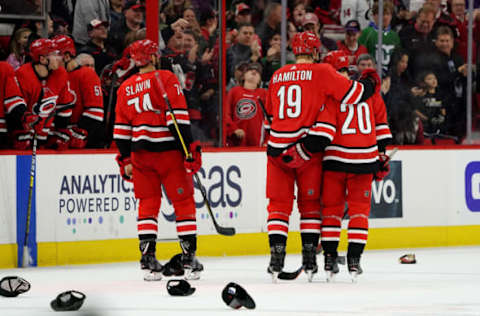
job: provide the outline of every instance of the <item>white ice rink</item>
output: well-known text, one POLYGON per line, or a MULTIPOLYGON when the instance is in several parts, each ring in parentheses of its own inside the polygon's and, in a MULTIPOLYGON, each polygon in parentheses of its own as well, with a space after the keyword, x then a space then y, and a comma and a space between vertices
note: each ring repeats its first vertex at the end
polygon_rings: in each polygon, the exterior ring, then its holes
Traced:
MULTIPOLYGON (((351 283, 344 265, 334 284, 325 282, 323 270, 317 274, 312 283, 308 283, 304 273, 295 281, 283 281, 274 285, 266 271, 268 256, 234 257, 217 257, 199 258, 206 268, 201 280, 189 282, 197 289, 191 297, 171 297, 167 292, 165 279, 158 282, 144 282, 137 262, 128 263, 0 270, 0 278, 9 275, 19 275, 32 283, 32 290, 16 298, 0 298, 0 316, 21 315, 41 315, 54 313, 48 304, 60 292, 71 289, 82 291, 87 295, 84 305, 78 313, 61 313, 61 315, 133 315, 137 316, 156 315, 316 315, 480 315, 480 247, 463 247, 459 248, 445 248, 384 251, 369 251, 364 254, 362 263, 364 273, 356 284, 351 283), (221 290, 231 280, 243 286, 255 300, 257 306, 256 310, 234 310, 224 304, 221 298, 221 290), (411 251, 416 254, 418 264, 404 265, 398 263, 398 257, 411 251)), ((286 270, 293 270, 299 266, 301 259, 300 255, 287 255, 286 270)), ((318 255, 319 267, 323 269, 323 257, 318 255)))

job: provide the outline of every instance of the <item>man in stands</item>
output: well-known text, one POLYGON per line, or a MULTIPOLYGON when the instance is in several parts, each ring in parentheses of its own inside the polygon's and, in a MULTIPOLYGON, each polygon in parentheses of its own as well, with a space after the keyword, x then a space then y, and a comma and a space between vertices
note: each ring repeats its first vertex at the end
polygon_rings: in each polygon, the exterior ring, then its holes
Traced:
MULTIPOLYGON (((6 62, 1 61, 0 64, 0 149, 4 149, 8 147, 7 127, 8 125, 8 130, 17 129, 21 129, 21 118, 23 113, 22 110, 26 107, 25 102, 21 94, 13 68, 6 62)), ((30 135, 26 135, 25 144, 30 143, 30 135)))
POLYGON ((296 59, 296 64, 285 66, 276 71, 270 81, 267 97, 266 110, 268 117, 268 128, 270 132, 267 150, 267 196, 269 200, 267 225, 271 257, 267 271, 272 274, 274 282, 284 268, 285 250, 288 234, 289 219, 295 198, 294 193, 294 184, 297 184, 298 191, 296 200, 300 214, 300 228, 302 243, 303 270, 307 272, 310 281, 318 269, 316 261, 316 250, 319 240, 321 225, 321 209, 320 198, 322 169, 321 164, 322 154, 325 144, 321 136, 331 127, 320 123, 318 116, 322 114, 327 97, 331 97, 341 103, 356 104, 368 99, 379 85, 380 80, 375 73, 370 73, 358 82, 349 80, 339 74, 330 65, 314 63, 320 49, 320 41, 312 32, 302 32, 295 35, 292 44, 296 59))
POLYGON ((132 31, 137 31, 144 27, 144 21, 145 7, 141 1, 135 0, 131 0, 126 2, 125 6, 123 8, 123 14, 122 18, 112 25, 109 34, 109 42, 115 49, 116 55, 121 55, 125 47, 125 38, 128 33, 132 31))
POLYGON ((117 92, 117 99, 114 137, 120 153, 117 157, 121 175, 126 181, 133 181, 135 196, 139 201, 139 209, 137 224, 141 255, 140 265, 142 269, 148 270, 144 280, 159 280, 164 267, 156 260, 156 251, 157 225, 162 193, 162 183, 174 207, 176 218, 177 232, 182 250, 180 261, 187 278, 198 279, 203 268, 196 258, 197 240, 196 210, 193 195, 192 173, 197 172, 201 167, 201 156, 199 142, 193 142, 186 102, 179 81, 171 71, 155 69, 159 62, 158 46, 150 40, 139 40, 129 46, 130 55, 139 71, 122 83, 117 92), (173 110, 172 114, 162 96, 165 92, 173 110), (192 156, 187 158, 182 150, 183 145, 192 156))
POLYGON ((68 72, 71 90, 75 92, 76 96, 76 100, 66 136, 70 137, 69 148, 103 148, 104 129, 103 120, 104 115, 102 91, 99 77, 91 67, 80 66, 75 59, 76 52, 73 40, 69 37, 64 35, 58 35, 53 39, 57 46, 63 58, 63 65, 68 72))
POLYGON ((30 47, 30 53, 32 61, 21 66, 16 72, 16 74, 21 91, 26 103, 22 110, 24 124, 14 141, 15 147, 28 147, 22 143, 21 135, 29 134, 33 135, 34 129, 40 146, 46 146, 47 136, 49 139, 48 147, 55 148, 64 148, 68 141, 50 132, 54 124, 55 129, 66 129, 72 114, 72 109, 75 102, 75 94, 71 91, 67 72, 61 65, 61 58, 55 43, 51 40, 47 39, 38 39, 33 42, 30 47))
POLYGON ((358 43, 358 39, 360 35, 360 23, 356 20, 351 20, 346 23, 345 28, 345 38, 342 42, 340 39, 337 43, 338 49, 343 51, 348 57, 349 61, 349 65, 356 69, 357 60, 360 55, 368 53, 367 49, 365 46, 358 43))
MULTIPOLYGON (((331 127, 324 135, 327 144, 323 158, 323 185, 322 189, 323 217, 321 240, 325 260, 324 269, 327 273, 327 281, 332 280, 333 276, 339 272, 337 261, 338 254, 337 250, 340 238, 341 224, 345 209, 345 203, 348 203, 349 222, 348 227, 348 249, 347 256, 348 268, 354 280, 362 271, 360 264, 360 259, 367 241, 368 233, 368 219, 371 203, 371 183, 374 178, 378 181, 382 180, 389 172, 389 158, 385 155, 386 145, 390 143, 392 136, 388 126, 386 109, 378 88, 374 95, 363 102, 351 104, 342 103, 338 107, 338 102, 329 98, 326 104, 326 112, 323 123, 331 127)), ((340 73, 348 79, 348 67, 347 56, 341 51, 332 51, 326 57, 324 61, 330 64, 340 73)), ((375 69, 371 68, 364 71, 363 75, 370 72, 375 73, 375 69)))
POLYGON ((108 33, 108 29, 109 23, 106 21, 102 21, 95 19, 90 21, 87 28, 90 39, 86 44, 86 45, 79 49, 79 53, 85 53, 89 54, 93 56, 95 60, 95 70, 98 75, 100 75, 105 66, 112 63, 115 59, 116 55, 111 46, 107 43, 108 33))

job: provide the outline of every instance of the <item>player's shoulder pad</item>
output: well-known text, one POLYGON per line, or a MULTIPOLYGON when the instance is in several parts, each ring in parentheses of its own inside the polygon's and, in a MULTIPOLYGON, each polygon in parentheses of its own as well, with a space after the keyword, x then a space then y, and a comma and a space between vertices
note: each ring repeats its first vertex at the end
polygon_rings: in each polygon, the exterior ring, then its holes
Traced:
POLYGON ((4 75, 6 77, 10 77, 8 76, 14 75, 15 72, 14 71, 10 64, 4 61, 1 61, 0 64, 0 73, 4 75))

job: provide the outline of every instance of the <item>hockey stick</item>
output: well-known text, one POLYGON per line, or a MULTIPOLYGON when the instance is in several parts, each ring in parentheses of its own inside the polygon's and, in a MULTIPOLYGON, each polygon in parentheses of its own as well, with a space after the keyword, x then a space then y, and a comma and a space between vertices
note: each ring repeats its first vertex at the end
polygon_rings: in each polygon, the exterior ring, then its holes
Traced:
POLYGON ((271 129, 271 127, 272 121, 270 117, 269 117, 263 102, 262 102, 260 97, 257 97, 259 103, 263 113, 270 126, 271 129))
MULTIPOLYGON (((188 150, 182 135, 181 135, 179 127, 175 116, 162 82, 159 76, 158 72, 156 72, 155 77, 160 89, 160 91, 164 100, 167 105, 168 109, 176 131, 182 146, 186 159, 192 159, 192 154, 188 150)), ((210 203, 208 199, 206 191, 200 180, 200 179, 196 173, 193 174, 195 180, 200 188, 203 197, 204 203, 209 213, 215 228, 218 233, 222 235, 229 236, 235 235, 235 228, 231 227, 223 227, 218 224, 211 209, 210 203)))
MULTIPOLYGON (((111 130, 111 126, 110 122, 112 113, 112 109, 113 101, 114 97, 113 94, 118 77, 116 73, 113 73, 113 77, 111 83, 111 85, 109 91, 108 101, 105 118, 105 142, 106 142, 105 146, 108 148, 110 147, 112 140, 110 136, 111 130)), ((113 69, 113 64, 112 67, 113 69)))
POLYGON ((26 267, 30 266, 33 262, 32 256, 30 255, 30 251, 28 245, 28 240, 30 228, 32 202, 34 181, 36 173, 36 159, 37 141, 37 137, 35 129, 34 130, 33 138, 32 153, 30 171, 30 177, 28 197, 27 212, 26 221, 25 236, 23 248, 22 263, 21 267, 26 267))

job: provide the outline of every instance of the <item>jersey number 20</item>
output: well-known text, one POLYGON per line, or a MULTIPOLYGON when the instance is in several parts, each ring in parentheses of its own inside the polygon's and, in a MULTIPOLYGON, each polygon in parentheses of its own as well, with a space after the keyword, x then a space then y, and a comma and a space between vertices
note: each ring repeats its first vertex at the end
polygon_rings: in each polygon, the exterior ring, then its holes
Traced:
POLYGON ((357 128, 350 126, 352 125, 352 121, 355 115, 355 111, 357 112, 358 128, 361 134, 370 134, 372 130, 372 125, 370 119, 370 110, 368 104, 364 102, 357 104, 341 104, 340 109, 341 112, 347 112, 347 115, 341 130, 343 135, 353 134, 357 134, 357 128))
POLYGON ((299 117, 301 113, 302 93, 301 87, 298 85, 292 85, 287 87, 285 86, 281 86, 277 93, 280 102, 278 115, 279 119, 285 119, 285 114, 289 118, 295 118, 299 117))

